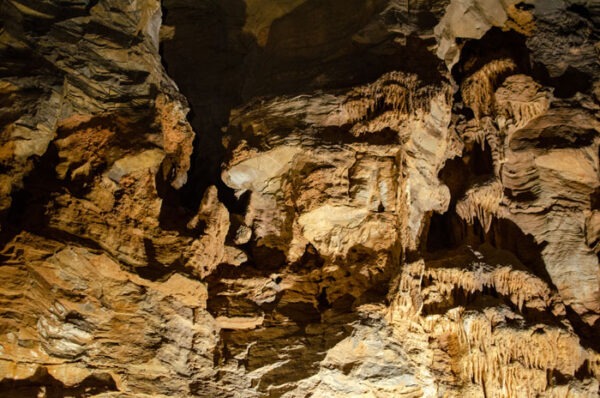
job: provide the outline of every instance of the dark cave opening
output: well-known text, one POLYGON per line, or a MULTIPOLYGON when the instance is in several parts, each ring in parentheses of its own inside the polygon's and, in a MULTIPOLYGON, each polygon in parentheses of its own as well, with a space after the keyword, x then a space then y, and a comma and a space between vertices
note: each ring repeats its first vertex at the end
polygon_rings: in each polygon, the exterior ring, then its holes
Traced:
POLYGON ((483 243, 485 234, 481 226, 478 222, 471 226, 467 225, 456 213, 455 207, 457 202, 474 182, 485 181, 494 175, 494 166, 489 145, 486 141, 483 145, 472 143, 467 144, 464 150, 466 154, 461 158, 448 159, 437 177, 449 188, 451 198, 448 210, 442 214, 434 212, 428 220, 427 232, 424 236, 425 240, 424 249, 428 252, 453 249, 463 244, 483 243))
MULTIPOLYGON (((543 85, 554 88, 554 95, 559 98, 570 98, 578 92, 588 93, 591 88, 592 75, 569 65, 560 76, 551 76, 546 66, 534 58, 530 49, 527 44, 528 37, 513 30, 506 31, 493 27, 480 40, 467 40, 462 48, 459 62, 453 67, 452 72, 455 81, 460 82, 489 62, 496 59, 508 58, 515 62, 517 69, 508 73, 519 73, 527 74, 543 85)), ((573 4, 566 9, 590 21, 590 13, 587 8, 577 4, 573 4)), ((519 3, 517 7, 525 10, 535 8, 531 4, 519 3)), ((496 80, 496 86, 501 84, 506 76, 501 74, 496 80)), ((456 101, 461 102, 460 94, 456 101)))
MULTIPOLYGON (((49 220, 45 208, 50 201, 52 196, 61 188, 56 176, 54 167, 59 163, 58 151, 55 145, 51 144, 44 155, 33 160, 33 170, 23 181, 23 187, 11 193, 11 206, 5 213, 1 214, 2 228, 0 232, 0 248, 4 248, 16 235, 23 231, 30 231, 43 234, 47 229, 49 220)), ((56 238, 61 236, 57 230, 50 234, 56 238)), ((97 244, 92 246, 97 247, 97 244)))
POLYGON ((494 216, 488 232, 484 229, 479 220, 475 219, 473 224, 469 224, 456 213, 456 205, 458 201, 472 184, 492 178, 494 174, 494 165, 490 147, 486 141, 483 146, 478 143, 470 143, 465 146, 465 153, 463 157, 448 160, 437 177, 450 189, 451 200, 448 209, 444 214, 432 213, 428 221, 427 231, 424 235, 424 249, 427 256, 434 256, 439 252, 455 250, 464 245, 469 245, 476 248, 484 244, 489 244, 496 249, 510 252, 524 265, 529 268, 532 272, 553 287, 551 279, 547 271, 541 254, 546 244, 536 242, 532 235, 526 234, 511 220, 494 216))
MULTIPOLYGON (((462 48, 459 62, 452 69, 452 75, 456 81, 460 83, 467 77, 491 61, 504 58, 511 59, 516 65, 517 69, 517 73, 529 73, 531 70, 529 50, 526 45, 526 37, 514 31, 503 31, 499 28, 493 27, 479 40, 467 40, 462 48)), ((496 83, 500 84, 504 78, 500 77, 496 83)))
POLYGON ((587 93, 590 91, 592 78, 589 74, 569 66, 560 76, 552 77, 545 66, 541 63, 536 62, 533 66, 532 75, 541 83, 546 86, 553 87, 554 89, 553 93, 556 98, 569 98, 573 96, 578 92, 587 93))
POLYGON ((426 256, 436 256, 439 252, 455 250, 462 246, 467 245, 476 248, 484 244, 488 244, 497 249, 512 253, 518 260, 522 264, 528 268, 537 276, 554 288, 552 281, 546 269, 542 254, 545 244, 536 242, 532 235, 526 234, 511 220, 499 218, 494 218, 489 230, 485 231, 477 219, 473 224, 469 224, 452 211, 441 214, 433 214, 429 222, 428 237, 426 245, 426 256))
POLYGON ((176 0, 167 0, 162 3, 163 13, 163 25, 175 27, 175 34, 173 38, 161 43, 160 51, 163 64, 169 75, 176 83, 188 102, 190 109, 188 119, 196 134, 187 184, 177 192, 173 190, 165 205, 173 207, 183 206, 195 212, 207 187, 211 185, 217 185, 220 200, 228 206, 235 206, 236 200, 233 191, 224 184, 220 177, 220 166, 226 151, 221 142, 222 128, 227 125, 230 110, 241 102, 241 91, 243 70, 247 56, 256 44, 249 35, 242 31, 246 16, 245 5, 242 0, 229 0, 221 2, 199 2, 194 4, 176 0))
POLYGON ((448 211, 445 214, 433 213, 429 220, 426 243, 426 252, 431 253, 443 250, 449 250, 457 247, 464 241, 462 229, 463 224, 457 215, 448 211))
POLYGON ((486 141, 483 145, 476 143, 472 143, 472 149, 469 151, 467 169, 472 171, 473 178, 491 178, 494 174, 494 163, 490 146, 486 141))
MULTIPOLYGON (((163 24, 176 29, 173 37, 161 43, 160 53, 166 69, 188 101, 191 111, 188 118, 196 134, 187 185, 165 196, 165 208, 182 206, 195 211, 208 185, 217 185, 220 199, 234 214, 241 207, 233 191, 221 181, 221 165, 226 154, 222 142, 223 132, 228 123, 230 111, 243 103, 260 96, 295 95, 309 91, 343 89, 370 82, 389 71, 398 69, 417 74, 426 83, 438 83, 442 78, 442 62, 427 48, 436 42, 433 38, 426 39, 409 34, 401 44, 390 31, 378 39, 361 40, 361 33, 374 16, 383 11, 384 2, 361 0, 335 0, 329 1, 309 0, 272 21, 266 37, 256 36, 251 32, 252 14, 245 2, 238 0, 193 3, 180 0, 163 1, 163 24), (414 56, 406 57, 407 52, 414 56)), ((425 7, 411 10, 410 17, 432 30, 434 19, 425 7)), ((388 13, 384 15, 390 22, 407 16, 388 13)), ((171 217, 172 210, 165 210, 165 218, 171 217)))

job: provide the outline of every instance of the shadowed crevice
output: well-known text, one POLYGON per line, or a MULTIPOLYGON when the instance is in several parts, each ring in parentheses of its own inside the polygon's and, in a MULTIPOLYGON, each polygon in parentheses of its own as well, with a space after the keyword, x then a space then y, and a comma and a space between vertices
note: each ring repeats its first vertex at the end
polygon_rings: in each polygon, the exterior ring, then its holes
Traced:
POLYGON ((87 397, 91 397, 103 393, 114 391, 118 391, 115 381, 111 375, 107 373, 101 373, 88 376, 82 381, 72 386, 67 386, 49 374, 46 368, 39 367, 33 375, 25 379, 17 380, 6 378, 0 380, 0 395, 8 397, 31 398, 37 398, 41 396, 48 398, 87 397))

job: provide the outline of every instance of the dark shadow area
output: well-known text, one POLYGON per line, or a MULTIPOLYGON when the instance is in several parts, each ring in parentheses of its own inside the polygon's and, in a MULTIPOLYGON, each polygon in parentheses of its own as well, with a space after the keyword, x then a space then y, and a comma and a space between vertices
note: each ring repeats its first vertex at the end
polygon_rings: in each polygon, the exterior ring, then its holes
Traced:
POLYGON ((596 320, 594 324, 590 325, 582 320, 580 316, 569 306, 565 306, 567 313, 567 317, 574 329, 580 339, 580 343, 583 347, 592 349, 597 352, 600 352, 600 339, 597 337, 600 336, 600 319, 596 320))
POLYGON ((464 195, 467 190, 474 182, 483 181, 491 177, 494 172, 493 161, 490 148, 486 141, 483 147, 477 143, 473 143, 465 147, 466 156, 447 160, 438 177, 449 188, 451 197, 448 210, 444 214, 433 213, 428 220, 428 226, 424 235, 425 241, 424 249, 430 253, 442 250, 454 249, 463 244, 480 244, 486 241, 484 230, 478 222, 470 226, 456 214, 456 204, 464 195))
POLYGON ((490 234, 495 246, 499 249, 509 251, 517 257, 521 263, 530 269, 537 276, 543 280, 550 286, 555 289, 550 276, 547 271, 541 254, 546 244, 545 242, 541 244, 536 242, 532 235, 524 233, 517 224, 507 219, 494 219, 490 230, 490 234))
MULTIPOLYGON (((525 127, 515 132, 511 139, 510 145, 510 149, 514 151, 518 151, 530 149, 553 149, 580 148, 592 145, 597 133, 595 129, 587 129, 572 125, 566 124, 556 124, 539 128, 534 127, 530 128, 525 127)), ((543 115, 541 118, 543 124, 543 115)))
MULTIPOLYGON (((502 84, 509 75, 517 73, 531 74, 530 52, 526 45, 526 37, 514 31, 504 31, 493 26, 480 40, 467 40, 462 48, 459 61, 453 66, 451 73, 454 79, 459 86, 470 76, 492 61, 506 59, 513 61, 516 67, 514 69, 508 68, 504 70, 490 70, 489 77, 494 90, 502 84)), ((457 90, 454 95, 453 113, 459 115, 467 121, 474 118, 474 111, 464 104, 461 90, 457 90)))
POLYGON ((246 16, 245 3, 240 0, 234 0, 191 2, 182 0, 168 0, 163 2, 163 24, 175 27, 175 34, 173 38, 162 43, 161 48, 162 59, 168 73, 176 82, 181 92, 188 100, 191 110, 188 118, 196 134, 190 170, 188 174, 188 182, 177 194, 182 205, 195 211, 206 188, 210 185, 217 185, 221 199, 228 207, 236 202, 232 191, 222 183, 220 176, 220 168, 225 149, 221 143, 222 128, 227 125, 230 110, 241 103, 241 91, 247 55, 255 51, 256 43, 253 37, 243 31, 246 16))
POLYGON ((56 23, 73 18, 89 15, 89 10, 99 0, 95 0, 87 2, 48 2, 32 1, 25 3, 30 12, 20 12, 18 6, 9 1, 3 1, 0 5, 0 20, 2 27, 8 31, 14 37, 20 37, 25 31, 28 35, 39 36, 46 34, 56 23))
MULTIPOLYGON (((54 168, 58 162, 58 152, 55 145, 51 144, 44 155, 34 160, 32 171, 24 180, 22 189, 13 191, 11 196, 12 202, 11 206, 1 219, 2 228, 0 232, 0 247, 2 252, 11 240, 22 231, 40 232, 48 226, 49 219, 46 213, 46 206, 50 202, 52 195, 60 189, 54 168)), ((58 236, 55 231, 52 235, 58 236)))
POLYGON ((273 271, 282 268, 286 263, 286 258, 285 254, 282 250, 275 248, 271 248, 267 246, 251 244, 250 247, 250 251, 253 262, 260 270, 269 271, 273 271))
MULTIPOLYGON (((591 206, 591 210, 600 210, 600 187, 597 187, 592 194, 590 198, 591 206)), ((599 153, 599 157, 600 159, 600 155, 599 153)))
MULTIPOLYGON (((513 60, 517 67, 516 73, 522 73, 529 74, 531 70, 529 50, 526 45, 526 37, 514 31, 503 31, 499 28, 493 27, 479 40, 468 40, 464 45, 461 51, 460 60, 452 69, 452 74, 455 80, 460 83, 465 78, 493 60, 507 58, 513 60)), ((503 79, 501 76, 496 83, 500 85, 503 79)))
POLYGON ((147 259, 147 263, 145 266, 132 268, 131 270, 143 278, 155 282, 164 281, 172 275, 176 273, 187 275, 193 275, 195 270, 190 267, 186 267, 180 258, 169 264, 164 264, 157 260, 156 255, 156 249, 151 239, 144 238, 144 247, 147 259))
POLYGON ((592 12, 587 8, 584 6, 580 4, 571 4, 567 7, 567 11, 573 12, 586 19, 592 20, 593 16, 594 16, 592 12))
MULTIPOLYGON (((57 165, 66 160, 61 158, 57 142, 53 141, 48 147, 43 156, 32 159, 32 171, 24 178, 22 189, 14 190, 11 196, 12 202, 11 206, 0 218, 2 225, 0 232, 0 253, 5 252, 7 245, 19 234, 25 231, 58 242, 84 247, 91 251, 110 253, 101 241, 88 235, 85 230, 78 231, 66 227, 64 231, 51 217, 56 216, 54 206, 59 206, 54 199, 59 195, 67 193, 76 198, 85 198, 94 184, 92 179, 106 170, 105 154, 99 154, 92 166, 93 171, 83 177, 72 177, 70 172, 90 159, 84 158, 80 161, 71 161, 64 179, 60 179, 56 172, 57 165)), ((119 132, 103 143, 106 148, 98 148, 125 154, 133 147, 142 149, 151 148, 137 133, 140 125, 151 132, 154 114, 143 114, 135 116, 122 115, 100 116, 78 125, 71 129, 58 129, 56 139, 69 138, 73 134, 84 132, 84 136, 93 136, 103 129, 119 132), (120 124, 128 120, 136 120, 132 125, 120 124)), ((144 239, 144 247, 148 261, 145 267, 136 267, 123 261, 118 261, 131 271, 146 279, 154 281, 164 280, 176 272, 192 274, 192 270, 184 267, 183 262, 179 259, 170 264, 163 264, 157 260, 155 247, 151 239, 144 239)), ((166 225, 180 232, 184 236, 190 236, 194 233, 185 228, 185 223, 190 217, 168 218, 173 224, 166 225)), ((172 213, 186 209, 166 207, 172 213)), ((115 194, 116 201, 124 193, 117 190, 115 194)), ((0 264, 9 258, 0 254, 0 264)), ((78 147, 70 147, 71 153, 77 153, 78 147)))
POLYGON ((434 214, 430 220, 427 243, 427 253, 434 256, 437 252, 453 250, 463 245, 469 245, 475 249, 486 242, 497 249, 507 251, 513 254, 519 261, 550 286, 555 288, 547 271, 541 254, 546 244, 537 244, 532 235, 526 234, 512 220, 493 218, 490 230, 486 232, 477 220, 472 225, 459 218, 453 211, 442 214, 434 214))
POLYGON ((518 10, 529 11, 535 8, 535 6, 531 4, 529 4, 525 2, 520 2, 515 5, 515 6, 518 10))
POLYGON ((435 255, 440 252, 453 250, 467 244, 475 248, 486 243, 500 250, 505 250, 513 254, 518 260, 535 274, 554 288, 541 254, 546 243, 539 244, 535 241, 532 235, 526 234, 512 221, 504 218, 493 217, 490 228, 486 232, 477 218, 472 225, 460 218, 456 212, 456 204, 472 184, 487 179, 493 175, 493 162, 489 145, 485 143, 484 147, 475 143, 465 148, 465 155, 461 158, 448 160, 439 174, 439 179, 450 189, 451 199, 448 210, 444 214, 433 213, 428 221, 427 231, 424 235, 424 248, 427 255, 435 255))
POLYGON ((590 370, 589 360, 586 359, 582 364, 579 369, 578 368, 573 376, 579 380, 582 380, 589 379, 594 377, 590 370))
POLYGON ((574 96, 577 92, 589 94, 592 87, 591 83, 600 71, 597 56, 597 51, 593 47, 600 37, 600 17, 597 2, 556 2, 555 9, 550 11, 540 4, 534 12, 536 19, 536 32, 526 41, 531 50, 533 66, 533 76, 543 84, 554 88, 554 96, 560 98, 568 98, 574 96))
POLYGON ((486 140, 483 146, 477 143, 473 143, 468 157, 469 161, 467 167, 475 178, 488 177, 492 177, 494 174, 494 166, 491 149, 486 140))
MULTIPOLYGON (((308 0, 278 17, 264 29, 268 29, 257 38, 247 24, 256 23, 256 10, 246 10, 246 3, 240 0, 197 2, 182 0, 168 0, 163 2, 164 24, 175 28, 174 38, 162 42, 161 54, 168 73, 172 77, 188 100, 192 111, 188 118, 197 135, 187 184, 177 194, 182 205, 195 211, 205 189, 210 185, 218 186, 220 200, 230 209, 239 207, 231 189, 225 186, 220 178, 221 166, 225 152, 221 142, 223 129, 228 125, 230 110, 259 96, 292 95, 319 90, 334 90, 371 82, 384 73, 395 69, 418 74, 425 83, 438 83, 442 78, 440 71, 443 65, 427 48, 434 44, 434 39, 423 39, 413 35, 405 36, 405 43, 398 43, 391 32, 369 33, 364 39, 364 30, 386 5, 386 1, 346 0, 308 0)), ((424 8, 411 11, 411 18, 427 26, 433 26, 436 18, 424 8)), ((270 7, 266 3, 261 13, 269 14, 270 7)), ((386 18, 406 18, 406 16, 389 14, 386 18)))
POLYGON ((280 260, 278 253, 267 251, 259 255, 253 251, 249 262, 239 267, 222 264, 206 280, 209 291, 207 308, 213 316, 238 317, 249 319, 262 316, 262 321, 258 326, 241 329, 222 329, 220 333, 221 346, 215 353, 215 364, 222 365, 227 362, 236 361, 247 373, 273 364, 273 354, 289 361, 278 367, 274 367, 255 380, 255 389, 278 397, 294 385, 285 385, 314 375, 328 350, 351 334, 353 327, 351 323, 360 319, 354 306, 365 303, 384 302, 393 268, 391 261, 368 277, 362 268, 377 255, 373 250, 359 245, 351 249, 337 271, 315 272, 335 260, 321 257, 316 249, 309 244, 300 260, 292 264, 286 264, 284 255, 280 260), (358 296, 340 292, 340 285, 359 287, 363 293, 358 296), (256 293, 249 294, 247 282, 253 286, 265 286, 256 293), (263 262, 273 257, 272 263, 267 266, 263 262), (276 286, 284 284, 285 288, 279 291, 276 286), (294 276, 291 281, 286 280, 290 274, 294 276), (349 268, 343 264, 356 264, 349 268), (259 280, 268 281, 265 285, 259 280))
POLYGON ((443 250, 449 250, 458 247, 464 240, 463 232, 464 224, 457 215, 448 211, 444 214, 434 213, 430 216, 427 234, 426 251, 431 253, 443 250))
POLYGON ((292 263, 289 267, 291 271, 295 274, 302 274, 320 268, 324 265, 325 261, 319 254, 315 247, 309 243, 306 247, 304 253, 299 261, 292 263))
POLYGON ((447 160, 444 166, 440 171, 438 177, 450 190, 451 200, 451 206, 456 204, 456 202, 464 193, 467 189, 469 184, 469 167, 462 157, 456 157, 455 158, 447 160))
POLYGON ((591 88, 592 76, 586 73, 569 66, 562 75, 555 77, 551 77, 546 67, 541 63, 536 63, 533 65, 532 74, 536 80, 546 86, 553 87, 554 89, 553 93, 555 97, 562 98, 569 98, 573 96, 578 92, 585 93, 589 93, 591 88))
MULTIPOLYGON (((169 175, 165 175, 164 168, 161 172, 157 173, 155 179, 155 184, 158 196, 163 200, 162 205, 160 209, 159 218, 160 227, 165 230, 175 231, 184 236, 193 236, 198 236, 186 227, 187 223, 195 214, 198 208, 199 202, 194 209, 184 206, 182 202, 182 197, 178 191, 171 186, 169 175)), ((163 167, 168 169, 166 162, 163 162, 163 167)))
POLYGON ((118 391, 116 384, 112 376, 107 373, 101 373, 92 375, 87 377, 80 383, 74 386, 66 386, 60 381, 51 376, 46 369, 41 367, 36 370, 35 374, 26 379, 20 380, 16 380, 4 378, 0 380, 0 395, 4 397, 35 398, 42 396, 47 398, 90 397, 103 393, 114 391, 118 391))

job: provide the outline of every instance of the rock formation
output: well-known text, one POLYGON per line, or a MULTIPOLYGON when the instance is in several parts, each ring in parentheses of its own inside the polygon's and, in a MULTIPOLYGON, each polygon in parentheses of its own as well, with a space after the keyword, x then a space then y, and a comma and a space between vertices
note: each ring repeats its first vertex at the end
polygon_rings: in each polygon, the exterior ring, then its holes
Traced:
POLYGON ((195 0, 2 0, 0 8, 0 397, 596 397, 600 392, 600 3, 590 0, 195 0))

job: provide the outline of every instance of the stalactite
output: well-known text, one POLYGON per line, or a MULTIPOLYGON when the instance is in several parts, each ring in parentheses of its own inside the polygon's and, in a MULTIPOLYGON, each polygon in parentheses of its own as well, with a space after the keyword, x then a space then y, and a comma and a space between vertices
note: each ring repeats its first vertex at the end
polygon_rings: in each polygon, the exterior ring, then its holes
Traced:
POLYGON ((600 316, 596 254, 600 83, 598 76, 598 7, 582 1, 456 0, 236 0, 232 1, 144 0, 16 0, 0 2, 0 313, 0 396, 347 397, 596 397, 600 379, 600 359, 594 339, 600 316))
POLYGON ((507 58, 494 60, 485 65, 466 79, 461 85, 461 92, 464 103, 472 109, 476 118, 480 119, 484 116, 492 114, 494 103, 494 94, 496 82, 500 76, 516 69, 516 65, 513 60, 507 58))
MULTIPOLYGON (((388 119, 399 118, 392 125, 400 123, 403 119, 403 115, 411 115, 421 110, 427 112, 432 98, 441 93, 449 97, 450 88, 446 85, 436 88, 429 86, 420 86, 417 75, 394 71, 385 74, 372 84, 355 88, 349 93, 347 101, 343 104, 343 108, 348 113, 350 121, 354 123, 365 122, 376 123, 378 114, 388 110, 394 112, 387 115, 388 119)), ((386 119, 379 119, 379 123, 383 123, 386 119)))
POLYGON ((486 232, 488 231, 491 225, 493 218, 498 216, 503 196, 503 185, 499 180, 494 179, 483 184, 476 185, 468 190, 465 194, 463 198, 459 200, 456 206, 456 211, 459 216, 470 224, 473 224, 474 220, 478 219, 486 232))
POLYGON ((529 76, 519 74, 508 77, 500 88, 499 87, 494 96, 495 102, 495 113, 498 124, 501 130, 505 130, 509 134, 526 126, 530 121, 543 114, 549 109, 551 101, 549 91, 544 89, 529 76))
POLYGON ((398 290, 402 294, 395 294, 396 304, 390 307, 395 316, 388 318, 395 324, 408 321, 412 324, 420 324, 423 330, 446 341, 453 335, 459 346, 462 380, 482 386, 491 396, 504 397, 533 397, 550 389, 547 371, 558 369, 572 376, 585 361, 592 374, 596 374, 600 362, 593 351, 585 351, 580 348, 577 337, 567 330, 547 325, 524 326, 520 329, 494 325, 493 320, 500 315, 497 308, 488 308, 484 313, 474 310, 465 310, 459 306, 449 309, 442 315, 419 314, 412 305, 411 295, 421 294, 426 303, 451 297, 453 290, 461 287, 465 293, 483 292, 484 288, 493 289, 510 299, 519 310, 528 305, 538 308, 540 301, 546 309, 551 306, 554 296, 549 287, 537 277, 509 266, 492 267, 483 262, 475 261, 465 267, 433 266, 421 261, 404 266, 398 282, 398 290), (425 287, 420 286, 423 279, 429 281, 425 287))

